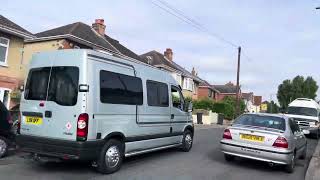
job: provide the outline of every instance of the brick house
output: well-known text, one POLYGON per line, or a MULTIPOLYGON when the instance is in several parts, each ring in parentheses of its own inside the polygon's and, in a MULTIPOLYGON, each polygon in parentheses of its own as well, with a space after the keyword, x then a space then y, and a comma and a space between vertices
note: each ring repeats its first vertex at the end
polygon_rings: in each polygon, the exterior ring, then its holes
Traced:
POLYGON ((0 100, 9 108, 13 107, 19 100, 20 93, 19 89, 23 84, 24 77, 26 69, 23 59, 24 53, 23 49, 24 47, 24 40, 29 39, 34 37, 31 33, 20 26, 1 15, 0 16, 0 100))
POLYGON ((186 97, 190 97, 193 99, 198 99, 198 89, 199 85, 202 80, 198 77, 196 72, 194 68, 193 68, 191 73, 173 61, 173 53, 172 49, 168 48, 164 52, 163 54, 156 51, 151 51, 141 55, 140 56, 143 62, 154 66, 160 69, 162 69, 169 72, 177 81, 180 85, 182 89, 183 95, 186 97))
POLYGON ((199 84, 198 97, 199 99, 204 98, 209 98, 213 100, 216 100, 218 92, 211 84, 204 80, 199 84))
POLYGON ((103 19, 96 19, 94 23, 90 26, 82 22, 78 22, 59 27, 41 32, 34 35, 37 37, 25 41, 25 54, 24 59, 27 61, 31 60, 32 54, 43 51, 65 49, 76 49, 81 48, 88 49, 101 50, 112 53, 115 56, 119 56, 128 58, 136 61, 141 63, 139 56, 121 44, 120 44, 118 40, 112 38, 106 34, 106 26, 103 19))
MULTIPOLYGON (((229 96, 236 98, 237 94, 237 89, 236 85, 235 85, 231 82, 230 82, 224 85, 213 85, 213 88, 218 91, 217 92, 215 100, 220 101, 224 99, 224 97, 229 96)), ((240 99, 241 97, 241 87, 239 91, 240 95, 240 99)))
POLYGON ((255 112, 257 113, 261 111, 262 97, 263 96, 255 96, 253 92, 249 92, 251 93, 242 93, 242 98, 244 101, 246 105, 246 109, 245 110, 246 112, 255 113, 255 112))

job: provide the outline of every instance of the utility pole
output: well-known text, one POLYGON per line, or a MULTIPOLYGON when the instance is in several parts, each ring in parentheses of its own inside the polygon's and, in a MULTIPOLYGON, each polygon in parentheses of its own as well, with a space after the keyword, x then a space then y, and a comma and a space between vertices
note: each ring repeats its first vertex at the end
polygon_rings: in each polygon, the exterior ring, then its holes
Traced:
POLYGON ((273 113, 273 106, 272 101, 273 97, 272 99, 273 94, 270 94, 270 106, 271 108, 270 113, 273 113))
POLYGON ((239 81, 240 77, 240 64, 241 50, 241 46, 239 46, 238 49, 238 57, 237 72, 237 79, 236 92, 237 90, 236 99, 236 116, 237 118, 240 114, 240 85, 239 81))

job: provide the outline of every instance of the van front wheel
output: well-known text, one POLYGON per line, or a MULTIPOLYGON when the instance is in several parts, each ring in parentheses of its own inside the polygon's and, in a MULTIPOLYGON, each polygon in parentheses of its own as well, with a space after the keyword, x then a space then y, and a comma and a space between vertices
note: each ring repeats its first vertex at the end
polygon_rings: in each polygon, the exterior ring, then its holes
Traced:
POLYGON ((120 141, 113 139, 111 139, 104 145, 101 151, 97 164, 98 165, 97 170, 101 173, 106 174, 110 174, 115 172, 119 170, 121 167, 123 161, 124 155, 124 145, 120 141))
POLYGON ((185 130, 183 137, 182 143, 181 150, 185 152, 189 152, 191 150, 193 143, 193 135, 191 131, 189 130, 185 130))

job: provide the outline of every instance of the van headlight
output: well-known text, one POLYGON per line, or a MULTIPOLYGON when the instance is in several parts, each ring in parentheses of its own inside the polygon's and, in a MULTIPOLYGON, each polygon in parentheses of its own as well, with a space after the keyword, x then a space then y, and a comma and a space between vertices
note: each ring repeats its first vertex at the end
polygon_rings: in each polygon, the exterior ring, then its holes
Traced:
POLYGON ((309 122, 310 127, 319 127, 319 122, 317 121, 313 121, 315 122, 309 122))

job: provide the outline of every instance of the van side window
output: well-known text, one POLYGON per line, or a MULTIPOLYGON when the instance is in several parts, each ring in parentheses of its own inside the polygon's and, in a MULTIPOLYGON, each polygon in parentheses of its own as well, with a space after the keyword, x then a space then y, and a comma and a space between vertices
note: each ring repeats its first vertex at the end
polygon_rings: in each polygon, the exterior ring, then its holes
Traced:
POLYGON ((184 109, 184 99, 180 90, 180 89, 174 86, 172 86, 171 89, 172 102, 172 106, 177 108, 183 111, 184 109))
POLYGON ((102 70, 101 72, 100 70, 100 99, 102 103, 118 104, 137 105, 142 105, 143 103, 143 95, 142 80, 139 78, 122 74, 106 71, 102 70))
POLYGON ((168 84, 167 86, 167 84, 153 81, 147 80, 147 96, 148 104, 149 106, 153 106, 168 107, 169 105, 168 84))

